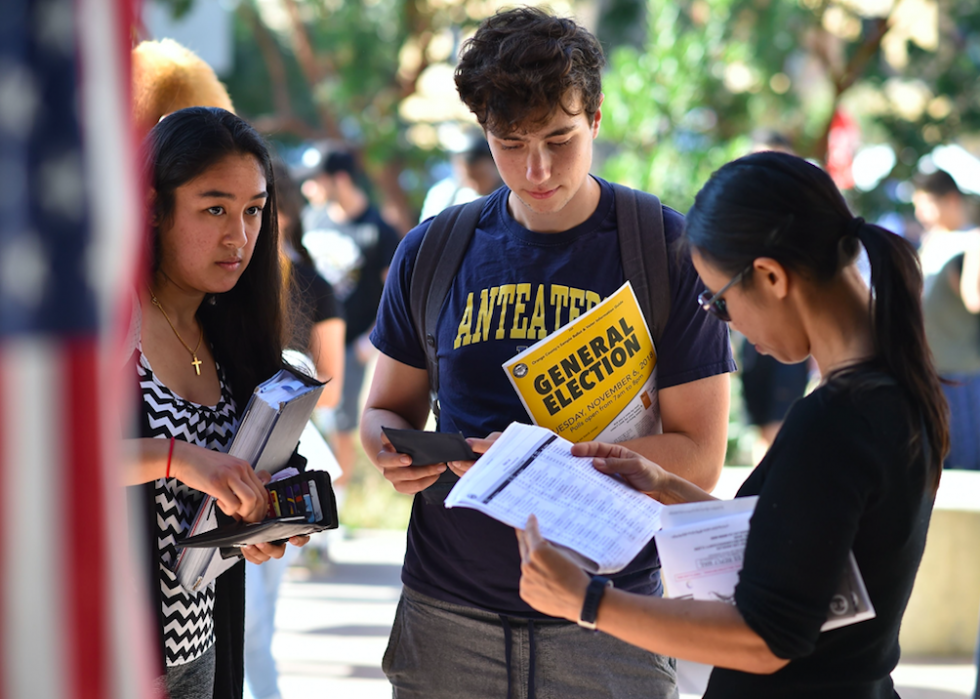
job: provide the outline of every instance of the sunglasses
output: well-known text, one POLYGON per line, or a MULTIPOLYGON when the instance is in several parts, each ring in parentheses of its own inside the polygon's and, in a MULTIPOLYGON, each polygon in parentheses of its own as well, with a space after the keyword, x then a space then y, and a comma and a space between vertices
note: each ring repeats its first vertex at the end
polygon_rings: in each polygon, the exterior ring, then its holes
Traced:
POLYGON ((703 310, 710 313, 725 322, 731 322, 731 318, 728 312, 726 303, 723 294, 746 276, 752 269, 752 264, 737 274, 716 293, 713 296, 709 290, 703 291, 698 297, 698 303, 703 310))

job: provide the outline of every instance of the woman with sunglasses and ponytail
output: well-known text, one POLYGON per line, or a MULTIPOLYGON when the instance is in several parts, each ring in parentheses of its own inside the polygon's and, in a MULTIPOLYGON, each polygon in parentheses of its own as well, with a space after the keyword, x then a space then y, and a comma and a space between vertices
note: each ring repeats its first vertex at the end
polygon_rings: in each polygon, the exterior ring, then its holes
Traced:
MULTIPOLYGON (((827 173, 795 156, 767 151, 733 161, 716 172, 698 195, 687 217, 685 240, 706 290, 697 301, 745 335, 759 350, 789 364, 813 356, 823 378, 821 385, 794 405, 769 452, 739 490, 738 496, 758 495, 734 603, 649 598, 603 587, 595 619, 598 630, 658 653, 714 665, 705 697, 834 697, 840 699, 896 696, 890 676, 899 659, 898 631, 921 558, 948 437, 946 406, 924 337, 920 297, 922 282, 913 247, 900 237, 853 216, 827 173), (849 554, 853 550, 876 612, 876 618, 825 632, 820 631, 849 554), (871 262, 871 290, 865 285, 853 261, 863 245, 871 262)), ((523 560, 521 594, 530 605, 551 615, 579 620, 591 579, 560 551, 542 540, 534 518, 518 536, 523 560)), ((712 499, 709 494, 623 447, 592 442, 575 445, 572 453, 593 458, 598 471, 619 475, 637 489, 666 504, 712 499)))

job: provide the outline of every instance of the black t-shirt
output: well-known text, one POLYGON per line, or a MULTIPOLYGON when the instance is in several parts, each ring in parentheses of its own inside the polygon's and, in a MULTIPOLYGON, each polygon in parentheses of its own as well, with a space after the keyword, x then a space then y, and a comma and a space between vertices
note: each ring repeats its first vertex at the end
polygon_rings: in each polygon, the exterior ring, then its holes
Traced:
POLYGON ((289 347, 303 352, 308 352, 313 327, 320 322, 334 318, 342 317, 332 286, 311 266, 301 261, 295 261, 292 266, 292 275, 290 293, 290 301, 293 312, 293 331, 289 347))
POLYGON ((715 668, 704 698, 827 697, 850 699, 895 696, 890 673, 899 660, 898 632, 924 547, 933 502, 926 460, 921 450, 910 448, 910 438, 920 419, 907 394, 885 375, 864 371, 857 375, 861 383, 844 387, 832 382, 794 404, 770 451, 740 489, 739 496, 759 494, 734 601, 747 624, 762 637, 775 655, 792 661, 777 673, 765 676, 715 668), (820 630, 850 549, 854 553, 877 615, 874 619, 824 632, 820 630))
POLYGON ((342 302, 346 321, 346 344, 349 345, 373 326, 384 286, 382 274, 388 267, 400 240, 398 232, 386 222, 374 206, 370 206, 357 218, 344 223, 336 223, 323 210, 310 210, 304 217, 305 232, 303 242, 313 259, 318 272, 332 284, 338 299, 342 302))

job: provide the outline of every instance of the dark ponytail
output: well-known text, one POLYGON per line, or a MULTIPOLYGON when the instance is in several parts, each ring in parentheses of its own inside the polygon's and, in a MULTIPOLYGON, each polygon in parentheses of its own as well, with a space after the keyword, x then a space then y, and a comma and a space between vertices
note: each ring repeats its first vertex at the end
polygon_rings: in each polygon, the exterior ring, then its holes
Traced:
POLYGON ((925 336, 921 299, 923 286, 922 274, 915 249, 907 240, 881 227, 855 219, 859 224, 855 233, 867 252, 871 268, 871 285, 873 292, 873 323, 877 353, 885 367, 911 394, 922 412, 926 435, 931 446, 930 463, 934 473, 933 488, 938 487, 942 464, 949 447, 948 425, 949 419, 948 408, 925 336))
MULTIPOLYGON (((922 448, 927 439, 934 487, 938 486, 942 462, 948 449, 948 409, 925 337, 921 302, 922 278, 915 251, 908 242, 886 230, 852 216, 841 193, 823 170, 795 156, 777 152, 763 152, 740 158, 718 169, 698 194, 687 218, 685 241, 718 268, 734 276, 760 257, 773 258, 786 268, 804 274, 816 283, 829 282, 856 259, 861 243, 867 251, 872 271, 872 317, 876 355, 872 362, 888 373, 909 393, 912 403, 920 408, 925 430, 924 436, 917 415, 910 429, 915 448, 922 448)), ((846 381, 855 367, 839 370, 834 377, 846 381)), ((752 284, 750 273, 741 284, 752 284)))

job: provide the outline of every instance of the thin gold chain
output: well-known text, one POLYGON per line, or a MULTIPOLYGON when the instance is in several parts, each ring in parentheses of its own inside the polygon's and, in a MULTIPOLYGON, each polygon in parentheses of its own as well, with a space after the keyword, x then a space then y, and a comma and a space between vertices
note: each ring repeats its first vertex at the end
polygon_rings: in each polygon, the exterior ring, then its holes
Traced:
POLYGON ((196 354, 201 345, 203 338, 203 327, 200 328, 200 333, 198 342, 196 347, 192 350, 186 342, 182 338, 166 312, 149 287, 148 289, 150 295, 152 304, 158 308, 161 312, 179 341, 192 356, 191 363, 197 375, 201 376, 200 366, 202 363, 198 358, 196 354))

